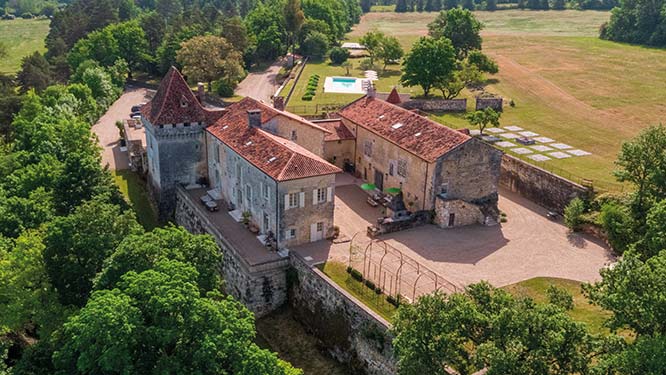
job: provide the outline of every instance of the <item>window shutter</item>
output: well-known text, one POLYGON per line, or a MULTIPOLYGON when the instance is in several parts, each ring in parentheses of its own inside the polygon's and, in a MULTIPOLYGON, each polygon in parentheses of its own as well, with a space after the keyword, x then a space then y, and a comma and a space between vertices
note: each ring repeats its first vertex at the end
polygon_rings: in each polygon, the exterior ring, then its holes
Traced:
POLYGON ((313 206, 317 204, 318 202, 318 189, 314 189, 316 190, 313 190, 313 194, 312 201, 313 206))
POLYGON ((327 187, 327 202, 331 202, 332 201, 333 193, 333 187, 327 187))
POLYGON ((305 205, 305 192, 300 192, 299 195, 299 207, 304 207, 305 205))
POLYGON ((289 194, 285 194, 285 211, 289 209, 290 208, 289 205, 289 194))

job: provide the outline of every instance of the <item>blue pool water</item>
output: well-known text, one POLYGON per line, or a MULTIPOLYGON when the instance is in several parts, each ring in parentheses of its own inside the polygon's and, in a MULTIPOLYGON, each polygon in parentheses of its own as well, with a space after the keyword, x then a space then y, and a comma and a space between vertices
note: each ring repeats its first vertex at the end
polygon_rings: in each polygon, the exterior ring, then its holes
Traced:
POLYGON ((333 78, 332 81, 333 86, 338 87, 349 89, 353 88, 356 83, 357 78, 333 78))

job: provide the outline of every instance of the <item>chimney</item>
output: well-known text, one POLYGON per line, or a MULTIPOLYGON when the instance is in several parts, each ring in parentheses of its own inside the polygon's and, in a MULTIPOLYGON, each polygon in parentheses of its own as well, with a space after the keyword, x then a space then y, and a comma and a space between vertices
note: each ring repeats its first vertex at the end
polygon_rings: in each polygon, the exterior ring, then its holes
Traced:
POLYGON ((248 117, 248 126, 251 127, 261 128, 261 123, 262 111, 259 109, 253 109, 247 111, 248 117))
POLYGON ((285 109, 284 101, 284 97, 280 96, 275 96, 273 99, 273 104, 274 108, 280 111, 284 111, 285 109))
POLYGON ((198 82, 197 87, 197 98, 202 105, 203 105, 205 94, 205 88, 204 83, 200 82, 198 82))
POLYGON ((370 83, 367 90, 367 97, 370 98, 375 98, 376 96, 376 91, 374 85, 374 83, 370 82, 370 83))

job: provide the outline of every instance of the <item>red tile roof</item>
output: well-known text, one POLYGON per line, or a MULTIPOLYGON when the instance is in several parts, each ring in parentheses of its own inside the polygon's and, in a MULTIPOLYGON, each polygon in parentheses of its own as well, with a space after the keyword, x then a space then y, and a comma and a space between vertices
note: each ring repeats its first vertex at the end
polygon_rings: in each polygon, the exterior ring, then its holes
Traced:
POLYGON ((164 125, 191 122, 201 122, 205 124, 210 124, 220 117, 225 112, 222 110, 210 110, 203 107, 193 93, 180 73, 175 67, 171 67, 161 82, 155 95, 151 101, 142 107, 141 112, 144 117, 153 125, 164 125))
POLYGON ((429 162, 433 162, 441 156, 471 139, 471 137, 442 125, 431 120, 395 105, 382 100, 365 96, 346 106, 339 111, 340 116, 366 129, 429 162))
POLYGON ((340 119, 327 119, 323 120, 315 120, 312 122, 327 129, 330 133, 325 136, 324 141, 352 140, 356 138, 353 133, 344 125, 340 119))
POLYGON ((277 181, 284 181, 342 172, 340 169, 295 143, 269 133, 259 128, 249 127, 247 110, 261 109, 262 124, 283 112, 274 110, 258 101, 246 98, 229 106, 226 113, 212 125, 208 127, 207 131, 256 167, 277 181))
POLYGON ((396 88, 394 87, 387 98, 386 101, 392 104, 399 104, 402 102, 399 94, 396 88))

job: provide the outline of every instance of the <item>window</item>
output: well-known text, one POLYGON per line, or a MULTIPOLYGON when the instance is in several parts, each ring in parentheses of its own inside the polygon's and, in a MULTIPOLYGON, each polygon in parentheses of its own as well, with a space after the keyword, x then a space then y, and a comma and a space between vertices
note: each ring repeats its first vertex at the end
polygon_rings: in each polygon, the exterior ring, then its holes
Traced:
POLYGON ((285 231, 285 239, 291 239, 296 238, 296 229, 294 228, 290 228, 285 231))
POLYGON ((439 194, 443 197, 446 197, 448 193, 448 191, 449 185, 447 181, 446 183, 442 183, 440 186, 440 190, 439 194))
POLYGON ((262 196, 267 200, 270 198, 269 187, 267 184, 262 184, 262 196))
POLYGON ((317 232, 323 232, 324 223, 323 222, 319 222, 316 224, 316 228, 317 232))
POLYGON ((239 182, 241 181, 242 175, 242 168, 239 162, 237 162, 236 167, 236 177, 239 182))
POLYGON ((372 156, 372 142, 368 140, 367 139, 364 143, 364 154, 367 156, 372 156))
POLYGON ((402 177, 407 177, 407 160, 405 159, 398 159, 397 172, 398 175, 402 177))
POLYGON ((292 130, 291 133, 291 139, 292 141, 296 141, 297 139, 297 134, 296 130, 292 130))
POLYGON ((249 207, 251 205, 252 199, 252 188, 250 185, 246 185, 246 203, 249 207))
POLYGON ((298 193, 292 193, 288 194, 288 208, 294 208, 298 207, 299 204, 298 199, 298 193))
POLYGON ((325 188, 320 188, 316 190, 317 203, 322 203, 326 202, 327 199, 326 190, 325 188))
POLYGON ((393 160, 389 160, 389 172, 388 172, 390 176, 394 176, 395 174, 395 161, 393 160))
POLYGON ((215 153, 215 160, 218 164, 220 161, 220 151, 219 144, 217 143, 215 143, 214 151, 215 153))

